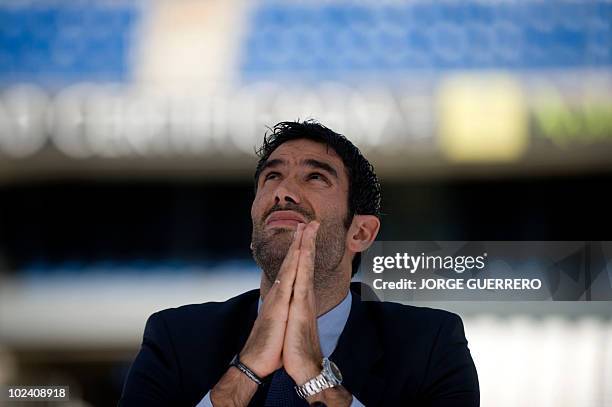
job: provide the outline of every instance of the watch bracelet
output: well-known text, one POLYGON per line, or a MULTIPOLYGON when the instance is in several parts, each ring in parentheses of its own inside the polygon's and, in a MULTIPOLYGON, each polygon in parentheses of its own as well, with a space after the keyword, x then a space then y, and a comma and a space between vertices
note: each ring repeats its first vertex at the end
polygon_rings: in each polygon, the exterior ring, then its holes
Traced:
POLYGON ((301 398, 305 399, 310 396, 317 394, 326 389, 331 388, 336 386, 328 381, 322 373, 318 375, 301 386, 296 385, 295 388, 296 391, 301 398))

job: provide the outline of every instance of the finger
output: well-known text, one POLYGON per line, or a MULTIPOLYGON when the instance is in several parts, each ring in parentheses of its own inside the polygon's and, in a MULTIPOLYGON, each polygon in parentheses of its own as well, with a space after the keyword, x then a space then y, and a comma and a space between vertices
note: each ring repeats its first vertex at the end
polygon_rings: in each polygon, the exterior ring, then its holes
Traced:
POLYGON ((300 249, 300 245, 303 237, 303 233, 305 226, 303 223, 299 223, 297 228, 294 234, 294 238, 289 248, 286 256, 278 272, 276 281, 274 281, 268 295, 273 298, 279 297, 284 300, 289 301, 294 283, 299 260, 300 249))
POLYGON ((295 232, 293 240, 289 248, 277 275, 277 279, 282 287, 286 286, 293 287, 293 279, 295 276, 295 272, 297 269, 297 263, 295 263, 299 257, 299 253, 304 231, 306 225, 303 223, 299 223, 295 232), (291 280, 290 282, 286 280, 291 280))
POLYGON ((294 291, 295 294, 302 297, 312 292, 313 288, 314 274, 314 264, 316 252, 316 238, 320 224, 315 221, 313 221, 308 224, 303 233, 297 270, 297 274, 295 278, 294 291))

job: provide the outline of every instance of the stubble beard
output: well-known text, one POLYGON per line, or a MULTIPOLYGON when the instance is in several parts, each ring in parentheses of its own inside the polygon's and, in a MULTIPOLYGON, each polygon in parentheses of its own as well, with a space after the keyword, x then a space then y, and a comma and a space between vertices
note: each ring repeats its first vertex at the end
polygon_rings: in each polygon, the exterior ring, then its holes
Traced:
MULTIPOLYGON (((339 266, 345 251, 346 222, 342 220, 332 221, 322 220, 320 225, 315 244, 316 249, 314 271, 314 287, 317 292, 335 286, 339 277, 339 266)), ((276 228, 265 230, 263 222, 253 221, 252 250, 254 259, 263 272, 269 283, 275 282, 281 266, 287 254, 295 234, 295 229, 283 228, 276 228)))

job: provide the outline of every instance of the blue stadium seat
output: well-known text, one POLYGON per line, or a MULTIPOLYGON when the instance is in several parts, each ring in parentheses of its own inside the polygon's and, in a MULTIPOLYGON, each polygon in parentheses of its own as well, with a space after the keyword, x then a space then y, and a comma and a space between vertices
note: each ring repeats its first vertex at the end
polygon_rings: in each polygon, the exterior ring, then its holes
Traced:
POLYGON ((417 69, 539 69, 611 66, 612 62, 612 4, 604 1, 568 2, 570 1, 548 1, 539 2, 488 3, 479 1, 408 2, 400 4, 310 2, 298 4, 262 1, 255 11, 244 49, 241 71, 246 80, 278 77, 298 72, 315 79, 341 78, 345 75, 400 72, 417 69))
POLYGON ((16 5, 0 4, 0 82, 24 81, 45 84, 62 84, 80 81, 120 81, 125 79, 129 71, 127 54, 132 31, 139 13, 138 8, 126 2, 119 5, 100 2, 87 3, 77 2, 45 2, 25 3, 16 5))

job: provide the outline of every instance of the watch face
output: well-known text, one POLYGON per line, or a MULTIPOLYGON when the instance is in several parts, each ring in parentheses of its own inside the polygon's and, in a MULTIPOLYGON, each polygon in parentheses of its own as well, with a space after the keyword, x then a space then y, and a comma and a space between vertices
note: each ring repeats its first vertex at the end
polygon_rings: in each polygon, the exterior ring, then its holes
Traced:
POLYGON ((331 375, 333 380, 337 382, 339 385, 342 381, 342 375, 339 369, 336 365, 335 363, 328 359, 327 358, 324 364, 324 370, 327 370, 330 375, 331 375))

